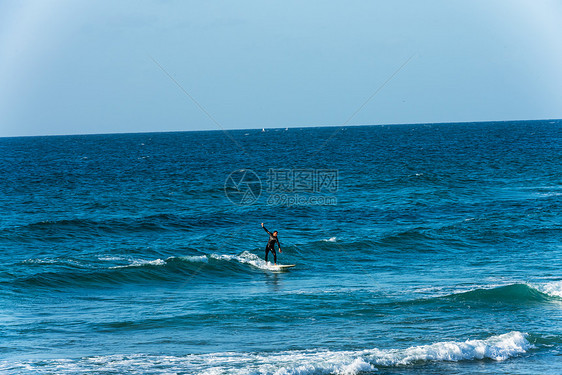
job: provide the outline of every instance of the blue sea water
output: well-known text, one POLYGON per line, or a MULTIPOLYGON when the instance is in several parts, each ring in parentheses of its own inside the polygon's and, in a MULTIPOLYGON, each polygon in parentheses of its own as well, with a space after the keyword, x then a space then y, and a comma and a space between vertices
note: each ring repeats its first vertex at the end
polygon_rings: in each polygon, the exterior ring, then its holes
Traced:
POLYGON ((0 138, 0 352, 1 374, 530 374, 556 375, 562 372, 562 121, 532 121, 518 122, 379 126, 135 134, 0 138), (278 262, 297 266, 283 273, 263 260, 267 235, 260 226, 263 221, 269 230, 278 230, 282 250, 278 262))

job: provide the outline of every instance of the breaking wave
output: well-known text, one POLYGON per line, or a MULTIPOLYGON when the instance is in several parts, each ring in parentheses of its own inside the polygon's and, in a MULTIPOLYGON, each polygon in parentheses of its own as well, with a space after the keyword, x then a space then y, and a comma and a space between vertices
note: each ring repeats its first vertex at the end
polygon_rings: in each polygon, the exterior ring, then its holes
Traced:
POLYGON ((220 280, 226 277, 246 276, 254 272, 275 272, 280 271, 279 267, 267 262, 249 251, 245 251, 238 255, 217 254, 171 257, 164 259, 144 259, 116 257, 98 257, 96 262, 78 261, 64 261, 64 259, 29 259, 19 264, 33 271, 32 275, 18 278, 13 282, 21 287, 45 287, 49 288, 68 287, 83 287, 113 284, 148 283, 165 281, 172 282, 185 280, 185 276, 198 276, 207 279, 220 280))
POLYGON ((86 357, 77 359, 46 360, 35 362, 28 361, 14 362, 0 362, 0 370, 6 373, 49 373, 68 374, 87 373, 95 370, 98 373, 142 373, 149 372, 155 374, 182 373, 191 373, 221 375, 278 374, 288 375, 327 374, 353 375, 360 373, 377 371, 379 367, 409 366, 431 362, 449 362, 485 360, 502 361, 525 354, 534 347, 529 341, 527 334, 516 331, 481 340, 447 341, 401 349, 371 349, 355 351, 302 350, 298 351, 286 351, 270 353, 240 353, 232 352, 178 356, 165 356, 141 354, 86 357))

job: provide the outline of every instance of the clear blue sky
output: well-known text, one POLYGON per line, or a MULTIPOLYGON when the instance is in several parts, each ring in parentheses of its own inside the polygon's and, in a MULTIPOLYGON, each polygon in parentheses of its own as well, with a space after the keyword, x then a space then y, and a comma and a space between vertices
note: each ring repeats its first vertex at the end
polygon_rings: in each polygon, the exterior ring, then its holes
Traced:
POLYGON ((510 0, 264 1, 109 1, 5 1, 0 1, 0 136, 219 129, 152 61, 151 56, 226 129, 342 125, 410 56, 414 57, 352 118, 349 124, 380 124, 562 118, 562 2, 558 0, 510 0))

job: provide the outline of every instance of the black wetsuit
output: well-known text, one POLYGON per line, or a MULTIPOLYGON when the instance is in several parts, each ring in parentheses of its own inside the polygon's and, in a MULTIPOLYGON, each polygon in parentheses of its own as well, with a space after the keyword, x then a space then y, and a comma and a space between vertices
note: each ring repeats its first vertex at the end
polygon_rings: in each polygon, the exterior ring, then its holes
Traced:
POLYGON ((274 259, 274 263, 276 263, 276 257, 275 244, 276 242, 278 246, 280 249, 280 244, 277 237, 275 236, 264 227, 263 228, 269 235, 269 239, 265 249, 265 260, 267 263, 268 257, 268 253, 271 251, 273 253, 274 259))

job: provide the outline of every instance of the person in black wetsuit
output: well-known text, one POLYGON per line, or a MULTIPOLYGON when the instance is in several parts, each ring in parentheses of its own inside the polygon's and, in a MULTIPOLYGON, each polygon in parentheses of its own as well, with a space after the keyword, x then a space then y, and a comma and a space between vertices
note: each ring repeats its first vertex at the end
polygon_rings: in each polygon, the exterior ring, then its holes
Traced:
POLYGON ((267 245, 265 249, 265 261, 267 262, 268 258, 268 254, 270 251, 273 253, 274 259, 274 263, 276 266, 276 258, 275 243, 277 243, 279 249, 279 253, 283 253, 282 252, 279 241, 277 237, 278 232, 276 230, 272 233, 268 231, 265 227, 263 223, 261 223, 262 228, 269 234, 269 239, 267 245))

